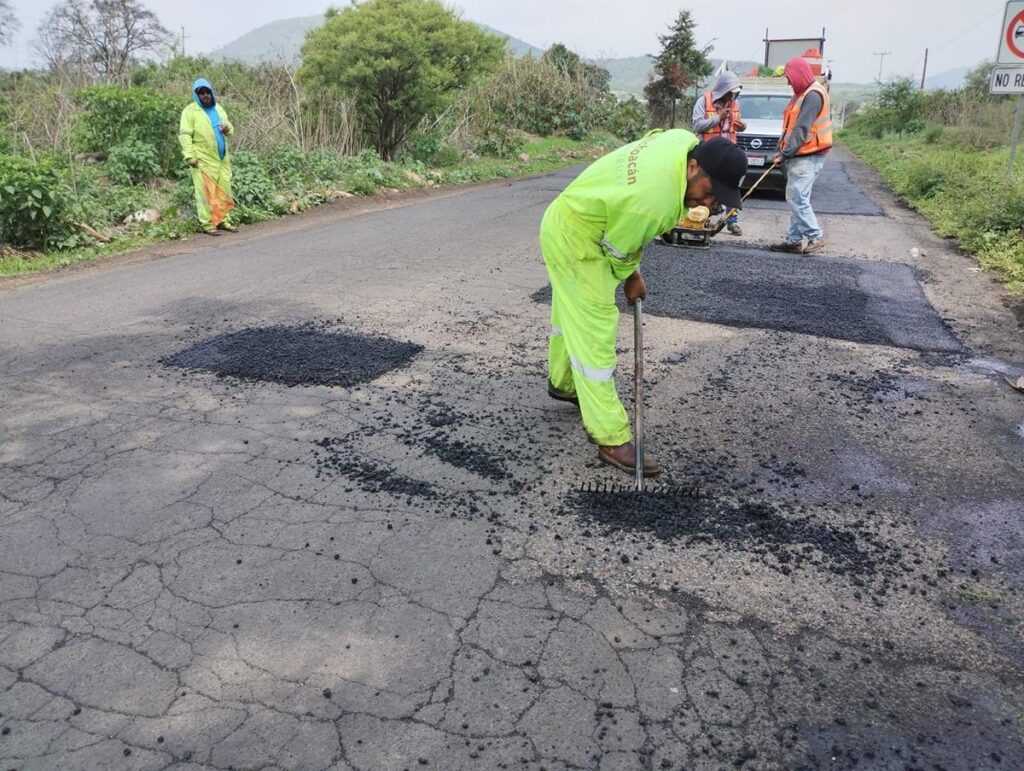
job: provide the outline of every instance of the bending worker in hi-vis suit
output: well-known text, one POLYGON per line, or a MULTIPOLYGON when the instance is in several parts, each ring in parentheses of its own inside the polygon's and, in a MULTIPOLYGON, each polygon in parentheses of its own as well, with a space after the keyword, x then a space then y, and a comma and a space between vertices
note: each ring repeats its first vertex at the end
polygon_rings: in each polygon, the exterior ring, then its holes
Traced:
MULTIPOLYGON (((629 305, 647 296, 639 266, 642 248, 656 236, 673 228, 689 208, 698 205, 741 208, 739 185, 748 168, 744 151, 723 137, 702 143, 688 130, 656 131, 597 160, 563 191, 548 208, 541 224, 540 244, 552 287, 551 331, 548 367, 548 395, 579 405, 587 435, 599 446, 599 460, 635 474, 636 452, 626 413, 618 397, 614 379, 619 312, 615 302, 615 289, 622 280, 629 305)), ((661 472, 657 464, 645 461, 644 475, 655 476, 661 472)))

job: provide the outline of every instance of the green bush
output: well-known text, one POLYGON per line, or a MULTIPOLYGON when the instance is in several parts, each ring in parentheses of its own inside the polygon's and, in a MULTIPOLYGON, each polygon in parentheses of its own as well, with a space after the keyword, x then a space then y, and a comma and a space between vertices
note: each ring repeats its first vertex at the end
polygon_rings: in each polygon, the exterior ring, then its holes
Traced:
POLYGON ((625 142, 632 142, 642 137, 650 127, 650 117, 647 108, 633 96, 628 100, 617 104, 613 110, 606 124, 607 130, 625 142))
POLYGON ((925 130, 923 138, 925 142, 932 145, 937 144, 942 139, 944 131, 944 127, 940 125, 931 125, 925 130))
POLYGON ((338 181, 342 178, 344 165, 344 155, 331 148, 318 148, 307 155, 306 162, 307 170, 317 184, 326 184, 338 181))
POLYGON ((912 118, 905 123, 903 127, 903 133, 908 134, 917 134, 923 132, 927 127, 926 122, 921 118, 912 118))
POLYGON ((433 159, 433 165, 442 168, 449 168, 458 165, 461 159, 462 154, 457 146, 450 144, 446 144, 439 148, 433 159))
POLYGON ((436 129, 431 131, 419 131, 411 133, 405 143, 405 150, 408 157, 426 164, 433 164, 442 147, 444 136, 441 131, 436 129))
POLYGON ((511 59, 471 96, 474 119, 473 131, 477 136, 486 138, 489 133, 508 127, 543 137, 560 134, 579 140, 594 129, 605 124, 615 104, 611 94, 595 87, 594 79, 584 73, 568 74, 550 59, 536 60, 529 57, 522 59, 511 59))
POLYGON ((259 221, 273 215, 284 213, 285 207, 278 201, 273 181, 259 156, 255 152, 242 150, 232 154, 232 196, 236 203, 236 208, 234 218, 241 222, 259 221))
POLYGON ((107 155, 106 170, 110 179, 118 184, 127 186, 140 184, 161 175, 161 170, 159 154, 156 148, 150 144, 130 137, 123 142, 111 148, 107 155))
POLYGON ((909 199, 927 198, 933 196, 941 191, 946 180, 946 175, 934 162, 927 159, 913 159, 906 164, 902 171, 902 177, 897 183, 897 192, 909 199))
POLYGON ((528 138, 524 132, 502 124, 494 124, 484 129, 477 139, 475 150, 478 154, 501 159, 507 159, 515 157, 524 151, 528 138))
POLYGON ((177 143, 177 129, 183 104, 172 95, 143 88, 125 88, 109 85, 82 88, 76 96, 84 109, 74 132, 75 145, 83 152, 108 152, 131 140, 149 145, 155 149, 160 170, 166 174, 180 163, 180 153, 177 143))
POLYGON ((0 154, 0 241, 14 246, 40 250, 60 247, 73 229, 67 190, 52 166, 46 162, 34 163, 30 159, 0 154))
POLYGON ((296 188, 303 182, 306 159, 300 148, 291 145, 276 145, 261 154, 265 168, 271 180, 280 188, 296 188))

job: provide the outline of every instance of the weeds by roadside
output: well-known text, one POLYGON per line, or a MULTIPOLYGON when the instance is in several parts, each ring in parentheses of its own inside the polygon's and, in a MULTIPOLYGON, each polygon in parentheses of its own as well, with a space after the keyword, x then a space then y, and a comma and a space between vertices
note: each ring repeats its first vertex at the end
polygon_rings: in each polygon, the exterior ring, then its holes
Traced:
MULTIPOLYGON (((238 204, 239 222, 254 222, 296 213, 331 201, 385 191, 464 184, 494 179, 524 176, 585 163, 618 146, 619 140, 608 133, 596 133, 580 141, 563 138, 536 139, 525 144, 521 155, 510 160, 470 156, 451 166, 431 166, 408 156, 386 163, 371 151, 349 156, 325 147, 305 153, 293 146, 279 146, 263 153, 241 150, 233 155, 233 192, 238 204)), ((191 206, 193 193, 189 179, 182 173, 176 181, 158 179, 136 186, 116 184, 95 164, 76 162, 65 168, 67 183, 57 183, 55 175, 46 178, 60 189, 61 201, 113 239, 106 245, 73 230, 61 229, 62 249, 47 251, 36 248, 7 249, 0 252, 0 276, 46 271, 133 250, 157 242, 187 237, 198 232, 191 206), (131 222, 132 214, 149 210, 160 213, 158 222, 131 222)), ((26 180, 27 195, 38 182, 34 177, 26 180)))
POLYGON ((1024 165, 1019 157, 1014 173, 1007 179, 1008 144, 1012 122, 1012 103, 988 97, 984 91, 984 68, 980 68, 982 86, 972 85, 973 73, 965 89, 922 94, 908 81, 895 81, 882 87, 877 104, 850 120, 841 137, 843 143, 880 173, 903 200, 930 220, 937 235, 955 239, 963 251, 975 257, 983 268, 995 271, 1010 291, 1024 294, 1024 165))

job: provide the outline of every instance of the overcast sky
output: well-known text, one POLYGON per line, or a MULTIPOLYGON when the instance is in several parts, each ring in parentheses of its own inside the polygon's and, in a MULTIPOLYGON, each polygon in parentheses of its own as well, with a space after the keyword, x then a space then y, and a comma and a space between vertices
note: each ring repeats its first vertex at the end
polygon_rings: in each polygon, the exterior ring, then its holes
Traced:
MULTIPOLYGON (((994 57, 1005 0, 795 0, 691 2, 660 0, 460 0, 455 4, 469 19, 486 24, 542 48, 559 41, 587 56, 628 56, 656 52, 657 39, 681 8, 691 8, 698 23, 697 33, 700 43, 713 42, 715 57, 758 60, 762 55, 762 39, 767 25, 770 37, 812 37, 826 27, 826 59, 831 59, 837 81, 869 82, 878 75, 879 59, 874 52, 892 51, 884 61, 884 74, 920 74, 925 48, 930 48, 929 75, 994 57)), ((322 13, 331 3, 311 0, 144 0, 175 33, 184 25, 188 52, 207 52, 259 26, 278 19, 322 13)), ((33 64, 32 43, 39 23, 57 0, 13 0, 13 7, 23 27, 12 45, 0 50, 0 66, 21 67, 33 64)))

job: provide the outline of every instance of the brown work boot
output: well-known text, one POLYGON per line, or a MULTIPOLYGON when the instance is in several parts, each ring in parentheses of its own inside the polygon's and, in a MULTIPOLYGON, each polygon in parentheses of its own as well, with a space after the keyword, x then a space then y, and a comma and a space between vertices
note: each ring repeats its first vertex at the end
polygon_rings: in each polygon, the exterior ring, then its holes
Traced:
POLYGON ((735 236, 742 236, 742 230, 739 224, 732 224, 728 225, 727 229, 729 233, 735 236))
POLYGON ((797 254, 802 254, 804 250, 803 247, 802 242, 788 242, 785 241, 773 244, 770 244, 768 248, 772 251, 797 254))
MULTIPOLYGON (((633 441, 616 447, 606 446, 600 446, 598 456, 601 461, 630 474, 634 474, 636 467, 636 449, 633 441)), ((662 470, 658 465, 645 457, 643 475, 648 478, 660 475, 662 470)))
POLYGON ((803 249, 803 254, 808 254, 819 251, 825 248, 826 244, 824 239, 819 238, 819 239, 810 240, 803 249))
POLYGON ((221 234, 217 229, 211 226, 203 229, 204 233, 209 236, 220 236, 221 234))
POLYGON ((553 386, 549 380, 547 390, 550 397, 556 400, 571 403, 578 407, 579 405, 577 394, 560 390, 553 386))
POLYGON ((225 231, 230 233, 234 233, 238 232, 238 227, 226 221, 219 224, 219 228, 225 231))

